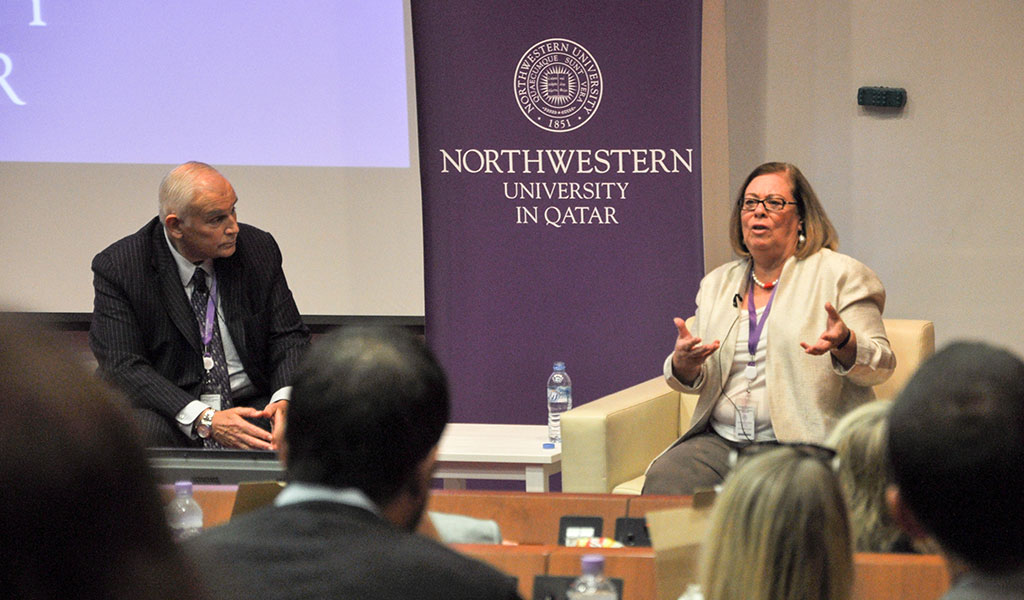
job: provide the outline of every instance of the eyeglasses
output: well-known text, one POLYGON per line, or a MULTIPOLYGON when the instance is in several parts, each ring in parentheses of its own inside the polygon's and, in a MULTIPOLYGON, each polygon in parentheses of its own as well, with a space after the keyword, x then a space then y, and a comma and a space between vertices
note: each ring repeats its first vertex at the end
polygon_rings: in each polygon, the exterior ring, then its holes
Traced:
POLYGON ((762 204, 768 212, 782 212, 787 204, 799 204, 795 202, 786 201, 784 197, 776 195, 769 195, 762 199, 754 196, 748 196, 743 198, 739 203, 741 208, 744 212, 751 212, 756 210, 758 204, 762 204))
POLYGON ((834 471, 838 468, 838 460, 835 449, 810 443, 755 442, 735 449, 730 452, 729 463, 733 467, 742 460, 761 454, 782 448, 790 448, 795 450, 806 457, 817 459, 834 471))

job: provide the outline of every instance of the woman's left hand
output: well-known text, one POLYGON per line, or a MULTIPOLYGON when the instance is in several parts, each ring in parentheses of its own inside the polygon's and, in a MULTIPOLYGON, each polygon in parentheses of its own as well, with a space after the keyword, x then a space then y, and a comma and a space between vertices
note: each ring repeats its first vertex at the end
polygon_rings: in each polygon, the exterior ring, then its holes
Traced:
POLYGON ((828 352, 833 352, 839 362, 845 366, 851 365, 856 356, 856 342, 854 333, 846 325, 832 304, 827 302, 825 308, 827 315, 827 327, 815 343, 811 344, 804 342, 799 343, 805 352, 812 355, 822 355, 828 352), (840 343, 843 347, 839 348, 840 343))

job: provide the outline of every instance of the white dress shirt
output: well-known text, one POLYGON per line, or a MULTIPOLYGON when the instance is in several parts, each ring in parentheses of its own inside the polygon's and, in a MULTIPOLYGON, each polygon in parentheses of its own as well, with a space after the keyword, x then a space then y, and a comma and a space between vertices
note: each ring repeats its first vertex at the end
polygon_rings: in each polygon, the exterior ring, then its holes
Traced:
MULTIPOLYGON (((252 383, 245 371, 224 319, 223 313, 220 309, 220 296, 218 292, 214 299, 216 309, 218 326, 220 330, 232 395, 236 397, 244 397, 247 389, 252 387, 252 383)), ((187 297, 190 298, 193 290, 192 279, 197 268, 202 268, 206 274, 208 289, 212 283, 213 260, 209 259, 197 265, 190 262, 177 251, 164 230, 164 235, 176 264, 187 297)), ((194 439, 193 423, 210 406, 196 398, 175 415, 178 426, 187 436, 194 439)), ((285 386, 275 392, 270 401, 290 400, 291 386, 285 386)), ((220 405, 211 407, 220 410, 220 405)))

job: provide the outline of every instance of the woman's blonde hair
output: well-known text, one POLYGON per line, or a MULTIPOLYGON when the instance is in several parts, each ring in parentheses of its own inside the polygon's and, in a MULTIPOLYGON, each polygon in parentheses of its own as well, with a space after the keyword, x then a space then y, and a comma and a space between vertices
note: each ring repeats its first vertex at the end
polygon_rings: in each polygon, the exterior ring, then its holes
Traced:
POLYGON ((839 458, 838 477, 846 498, 853 530, 856 550, 864 552, 882 552, 909 551, 911 543, 908 537, 893 521, 886 503, 886 489, 892 479, 887 455, 888 417, 891 407, 891 400, 877 400, 858 407, 841 418, 827 440, 827 445, 835 449, 839 458))
POLYGON ((810 183, 796 166, 786 162, 767 162, 756 167, 747 177, 740 188, 733 204, 730 219, 730 240, 735 254, 744 257, 750 257, 749 251, 743 240, 741 217, 741 205, 746 189, 752 180, 761 175, 781 173, 790 181, 792 197, 796 201, 801 224, 800 231, 805 235, 805 241, 797 246, 796 257, 802 259, 812 255, 823 248, 838 250, 838 236, 810 183))
POLYGON ((848 517, 840 486, 829 464, 798 449, 783 446, 742 461, 726 480, 713 512, 701 559, 700 578, 705 600, 848 600, 852 595, 853 563, 848 517))

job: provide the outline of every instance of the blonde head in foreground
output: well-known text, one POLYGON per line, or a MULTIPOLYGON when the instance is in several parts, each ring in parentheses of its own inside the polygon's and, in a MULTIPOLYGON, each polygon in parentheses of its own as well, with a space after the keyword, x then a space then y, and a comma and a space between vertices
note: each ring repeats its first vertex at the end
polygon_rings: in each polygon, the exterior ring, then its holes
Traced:
POLYGON ((782 447, 742 460, 727 478, 715 505, 701 560, 701 582, 705 600, 846 600, 851 597, 853 578, 852 548, 848 518, 841 489, 829 463, 794 448, 782 447))

